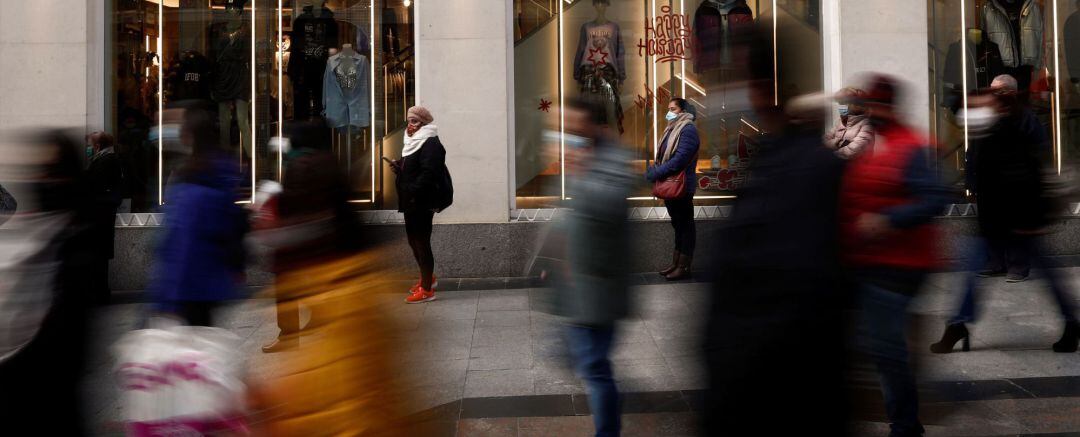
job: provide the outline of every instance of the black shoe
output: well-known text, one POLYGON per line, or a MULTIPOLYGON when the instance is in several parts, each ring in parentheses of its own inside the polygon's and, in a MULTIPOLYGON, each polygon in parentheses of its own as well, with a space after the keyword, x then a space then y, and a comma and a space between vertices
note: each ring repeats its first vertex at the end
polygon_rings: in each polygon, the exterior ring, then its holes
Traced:
POLYGON ((931 345, 929 350, 933 353, 940 354, 953 352, 956 343, 962 340, 962 351, 966 352, 970 351, 970 334, 964 323, 957 323, 948 325, 940 341, 931 345))
POLYGON ((1069 353, 1076 352, 1080 343, 1080 324, 1076 321, 1070 321, 1066 323, 1063 335, 1059 341, 1053 344, 1053 348, 1054 352, 1065 353, 1069 353))
POLYGON ((979 271, 977 274, 978 277, 986 278, 991 277, 1003 276, 1007 274, 1005 270, 992 270, 988 269, 988 270, 979 271))

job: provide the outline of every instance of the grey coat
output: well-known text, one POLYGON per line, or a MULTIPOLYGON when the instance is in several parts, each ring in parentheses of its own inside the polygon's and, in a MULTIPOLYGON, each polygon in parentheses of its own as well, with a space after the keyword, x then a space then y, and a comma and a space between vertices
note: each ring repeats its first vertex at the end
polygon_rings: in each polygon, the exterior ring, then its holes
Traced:
POLYGON ((1003 64, 1007 67, 1016 67, 1022 65, 1040 67, 1043 60, 1043 47, 1044 27, 1042 10, 1034 0, 1024 0, 1024 4, 1021 10, 1021 35, 1015 35, 1006 11, 996 0, 991 0, 982 8, 982 23, 988 39, 999 46, 1003 64))
POLYGON ((566 257, 563 276, 556 280, 554 288, 554 313, 567 318, 570 323, 589 326, 610 326, 630 312, 628 285, 630 243, 627 212, 629 204, 627 200, 636 179, 629 165, 633 155, 614 144, 610 144, 597 150, 589 168, 569 181, 566 186, 573 200, 572 209, 554 231, 565 239, 566 257))

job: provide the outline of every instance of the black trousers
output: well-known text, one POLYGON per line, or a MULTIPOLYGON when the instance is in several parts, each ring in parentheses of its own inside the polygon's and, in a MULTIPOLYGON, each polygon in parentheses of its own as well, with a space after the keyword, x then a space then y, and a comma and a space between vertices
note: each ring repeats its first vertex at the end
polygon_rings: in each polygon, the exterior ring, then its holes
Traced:
POLYGON ((430 290, 433 278, 434 260, 431 244, 431 238, 433 227, 433 221, 434 211, 419 211, 405 211, 404 216, 407 237, 408 241, 421 272, 421 284, 424 289, 430 290))
POLYGON ((186 301, 179 303, 178 315, 186 320, 188 325, 193 326, 200 326, 213 327, 213 311, 220 306, 220 302, 216 301, 186 301))
POLYGON ((671 219, 671 224, 674 229, 675 235, 675 250, 687 256, 693 256, 696 242, 696 228, 694 220, 694 214, 693 199, 691 195, 687 195, 677 199, 664 200, 665 206, 671 219))

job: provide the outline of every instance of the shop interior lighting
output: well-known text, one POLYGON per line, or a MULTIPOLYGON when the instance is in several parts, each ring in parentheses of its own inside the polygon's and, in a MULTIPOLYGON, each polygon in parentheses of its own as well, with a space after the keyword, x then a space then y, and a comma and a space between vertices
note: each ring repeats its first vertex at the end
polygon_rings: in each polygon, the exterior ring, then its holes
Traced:
MULTIPOLYGON (((278 0, 277 5, 277 40, 278 52, 276 61, 278 73, 277 77, 278 99, 278 128, 277 132, 278 138, 283 138, 284 110, 283 104, 284 100, 283 87, 284 54, 283 25, 283 0, 278 0)), ((278 147, 278 179, 280 182, 283 178, 283 166, 284 152, 282 147, 278 147)))
MULTIPOLYGON (((159 206, 164 204, 163 193, 163 148, 164 144, 163 127, 163 63, 159 63, 158 66, 158 202, 159 206)), ((159 57, 162 52, 163 28, 163 19, 164 15, 163 11, 164 3, 158 2, 158 29, 156 49, 159 57)))
POLYGON ((772 0, 772 26, 773 48, 774 87, 774 106, 779 106, 779 95, 778 88, 779 90, 778 71, 778 52, 777 29, 777 21, 778 17, 777 2, 776 0, 772 0))
POLYGON ((685 97, 685 87, 688 86, 699 93, 703 96, 707 96, 706 90, 700 85, 694 82, 688 78, 685 74, 685 66, 682 75, 676 75, 676 78, 680 79, 683 83, 684 87, 683 92, 685 97))
MULTIPOLYGON (((967 66, 968 56, 961 56, 962 65, 961 66, 963 72, 962 77, 961 90, 963 107, 965 114, 968 109, 968 103, 967 66)), ((960 0, 961 34, 961 45, 966 51, 968 34, 967 30, 966 9, 966 0, 960 0)), ((969 150, 969 131, 967 123, 963 123, 963 135, 964 137, 963 146, 965 153, 969 150)), ((965 168, 965 171, 970 170, 965 168)))
MULTIPOLYGON (((566 169, 565 162, 565 130, 564 97, 563 92, 564 88, 563 67, 564 41, 563 29, 564 19, 564 4, 560 1, 557 25, 558 38, 557 65, 558 86, 559 98, 559 123, 560 139, 559 143, 560 165, 560 196, 566 200, 566 193, 565 186, 566 182, 565 173, 566 169)), ((571 3, 569 0, 565 3, 571 3)))
MULTIPOLYGON (((249 141, 251 149, 249 153, 251 174, 250 179, 250 187, 251 191, 250 198, 251 202, 254 203, 256 191, 256 151, 257 147, 256 136, 257 117, 256 104, 257 95, 256 82, 256 69, 252 64, 251 73, 251 100, 249 108, 250 110, 250 127, 251 131, 249 141)), ((256 57, 256 44, 257 46, 255 26, 256 14, 255 0, 251 4, 251 24, 249 30, 251 41, 250 62, 254 65, 256 57)), ((242 138, 241 140, 241 157, 244 152, 242 138)), ((238 111, 242 108, 235 108, 238 111)))
MULTIPOLYGON (((1055 136, 1054 134, 1055 151, 1056 169, 1057 174, 1061 174, 1063 157, 1062 152, 1061 120, 1060 116, 1061 106, 1061 102, 1060 98, 1061 94, 1060 56, 1059 49, 1060 45, 1058 11, 1058 2, 1054 1, 1052 6, 1053 10, 1054 34, 1054 84, 1055 88, 1054 95, 1054 109, 1052 112, 1054 123, 1055 136)), ((966 72, 966 66, 964 71, 966 72)))
MULTIPOLYGON (((686 99, 687 88, 687 84, 688 80, 686 74, 686 61, 685 56, 680 60, 681 75, 680 78, 682 83, 681 86, 681 96, 686 99)), ((686 17, 685 4, 685 0, 680 0, 680 14, 686 17)))
MULTIPOLYGON (((376 184, 376 166, 379 161, 376 157, 375 146, 375 129, 374 124, 372 121, 370 140, 371 167, 370 171, 371 177, 371 195, 370 202, 375 203, 376 184)), ((368 38, 369 46, 369 57, 375 57, 375 52, 374 23, 375 19, 374 10, 374 0, 371 0, 369 4, 369 33, 370 37, 368 38)), ((376 84, 374 63, 372 59, 368 59, 368 63, 370 72, 370 109, 369 113, 374 122, 375 106, 375 84, 376 84)), ((415 36, 413 46, 418 45, 415 36)), ((407 80, 404 85, 407 87, 407 80)), ((406 8, 410 5, 406 4, 406 8)), ((414 35, 416 34, 414 29, 414 35)))

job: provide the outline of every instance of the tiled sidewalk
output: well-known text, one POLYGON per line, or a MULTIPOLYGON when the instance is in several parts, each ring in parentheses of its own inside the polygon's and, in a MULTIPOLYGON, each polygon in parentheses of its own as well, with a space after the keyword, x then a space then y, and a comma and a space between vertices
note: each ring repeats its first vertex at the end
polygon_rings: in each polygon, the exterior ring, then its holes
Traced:
MULTIPOLYGON (((569 369, 559 319, 540 311, 548 291, 537 289, 440 292, 438 301, 420 305, 403 305, 404 293, 380 296, 388 310, 399 316, 407 361, 399 376, 417 397, 414 410, 429 418, 432 433, 449 435, 582 435, 578 432, 549 433, 528 431, 588 427, 588 416, 574 416, 573 400, 585 392, 582 385, 569 369), (500 404, 540 399, 570 403, 569 410, 542 417, 520 418, 486 413, 476 405, 482 398, 511 397, 500 404), (513 425, 514 433, 500 433, 513 425)), ((980 389, 1012 378, 1080 376, 1080 355, 1049 352, 1049 346, 1060 333, 1060 322, 1038 280, 1015 285, 993 280, 984 295, 984 319, 973 328, 973 352, 944 355, 921 353, 939 335, 945 318, 955 302, 959 276, 953 273, 936 276, 913 308, 918 321, 913 340, 923 380, 952 381, 979 381, 980 389)), ((704 388, 704 375, 695 354, 710 288, 705 283, 644 285, 633 288, 636 314, 620 324, 613 359, 620 390, 627 393, 694 392, 704 388)), ((969 405, 948 416, 950 421, 973 421, 977 435, 1080 430, 1080 402, 1066 393, 1048 398, 995 394, 949 405, 969 405), (1031 417, 1016 415, 1015 411, 1029 411, 1031 417)), ((127 304, 104 308, 98 318, 98 350, 87 391, 98 431, 118 432, 119 403, 108 374, 111 363, 106 346, 136 324, 143 305, 127 304)), ((275 355, 262 354, 258 348, 276 335, 272 301, 261 299, 239 303, 220 314, 224 326, 242 337, 254 377, 273 374, 275 355)), ((627 422, 647 424, 638 428, 671 431, 662 435, 688 435, 695 429, 693 405, 674 410, 639 410, 627 422)), ((878 435, 883 428, 873 419, 859 425, 866 435, 878 435)), ((931 434, 949 432, 944 423, 928 427, 931 434)), ((1080 286, 1080 275, 1071 270, 1074 285, 1080 286)), ((1080 396, 1080 387, 1070 386, 1076 396, 1080 396)))

